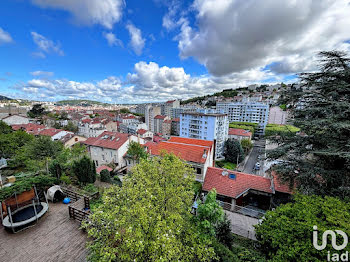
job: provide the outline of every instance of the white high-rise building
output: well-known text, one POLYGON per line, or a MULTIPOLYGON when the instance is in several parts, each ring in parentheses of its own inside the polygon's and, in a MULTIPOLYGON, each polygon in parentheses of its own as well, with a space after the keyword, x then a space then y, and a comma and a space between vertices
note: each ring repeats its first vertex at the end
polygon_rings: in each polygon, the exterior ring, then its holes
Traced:
POLYGON ((145 120, 148 130, 154 132, 154 117, 161 114, 161 107, 159 106, 155 106, 147 105, 145 111, 145 120))
POLYGON ((197 139, 210 140, 215 140, 216 144, 215 151, 215 158, 217 159, 223 157, 224 148, 224 144, 228 137, 228 132, 229 124, 227 114, 219 113, 214 110, 199 110, 196 112, 185 112, 180 115, 180 137, 193 138, 197 139))
POLYGON ((263 135, 266 126, 268 122, 269 114, 269 105, 261 103, 251 102, 217 102, 216 106, 217 110, 223 110, 223 112, 227 113, 229 122, 245 122, 258 123, 259 125, 256 131, 256 135, 263 135))

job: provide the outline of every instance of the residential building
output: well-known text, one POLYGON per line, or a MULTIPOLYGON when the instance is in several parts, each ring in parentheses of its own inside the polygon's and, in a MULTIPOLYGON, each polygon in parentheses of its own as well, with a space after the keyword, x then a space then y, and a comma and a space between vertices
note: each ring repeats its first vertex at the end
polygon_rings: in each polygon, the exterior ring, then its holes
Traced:
POLYGON ((145 139, 146 138, 151 138, 153 141, 153 133, 151 131, 144 129, 138 129, 137 131, 137 135, 140 136, 140 137, 145 139))
POLYGON ((269 115, 268 123, 271 124, 278 124, 285 125, 288 117, 288 115, 287 111, 283 111, 279 106, 275 106, 270 108, 269 115))
POLYGON ((97 137, 105 131, 107 131, 107 130, 104 124, 98 119, 83 119, 80 123, 78 127, 78 134, 85 137, 89 138, 90 137, 97 137))
POLYGON ((127 124, 125 125, 129 124, 133 122, 138 122, 138 119, 133 115, 126 115, 120 114, 119 116, 118 114, 117 121, 118 121, 122 123, 123 124, 127 124))
POLYGON ((180 118, 173 118, 171 124, 171 135, 175 136, 179 136, 180 134, 180 118))
POLYGON ((228 118, 229 122, 245 122, 258 123, 258 127, 256 131, 256 135, 263 135, 266 126, 268 122, 269 112, 269 105, 267 104, 251 102, 217 102, 217 110, 222 110, 228 114, 228 118))
POLYGON ((191 107, 175 107, 170 109, 171 111, 171 117, 174 118, 180 118, 181 113, 190 112, 196 112, 198 108, 199 107, 195 107, 193 106, 191 107))
POLYGON ((153 132, 154 132, 154 117, 157 115, 161 115, 161 107, 159 106, 154 106, 148 105, 146 106, 145 115, 145 120, 147 127, 147 129, 153 132))
POLYGON ((119 130, 119 125, 122 123, 118 121, 111 121, 109 122, 105 125, 107 131, 112 132, 118 132, 119 130))
POLYGON ((10 125, 28 124, 30 123, 30 119, 27 117, 15 114, 11 115, 9 115, 1 119, 2 121, 6 123, 6 124, 12 126, 10 125))
POLYGON ((39 135, 47 136, 51 137, 51 140, 56 141, 61 139, 68 134, 73 134, 73 132, 63 130, 61 129, 49 128, 47 129, 43 129, 43 130, 39 132, 39 135))
POLYGON ((228 135, 228 139, 232 140, 233 139, 241 141, 243 139, 252 139, 252 132, 251 132, 248 130, 233 128, 229 128, 228 135))
POLYGON ((40 131, 41 131, 47 128, 43 125, 41 125, 30 123, 29 124, 25 124, 13 125, 11 126, 14 131, 18 130, 22 130, 30 134, 37 135, 39 135, 40 131))
POLYGON ((166 136, 168 139, 171 135, 171 130, 172 120, 168 119, 167 119, 163 121, 162 126, 162 132, 161 132, 165 138, 166 136))
POLYGON ((86 141, 87 139, 87 138, 73 134, 74 133, 68 133, 59 140, 64 144, 64 145, 66 148, 70 148, 76 144, 82 142, 86 141))
POLYGON ((147 125, 145 123, 141 123, 138 121, 136 122, 131 122, 127 124, 125 124, 121 123, 119 127, 120 131, 120 132, 124 133, 135 134, 137 133, 137 130, 142 129, 147 129, 147 125))
POLYGON ((163 124, 163 122, 168 119, 168 117, 163 115, 158 115, 154 117, 154 119, 153 130, 151 130, 152 132, 157 133, 163 133, 163 128, 162 130, 163 124))
POLYGON ((163 151, 174 154, 181 158, 189 164, 195 169, 196 175, 196 180, 200 182, 204 182, 205 175, 208 167, 212 167, 214 164, 214 157, 213 153, 214 149, 214 145, 213 141, 178 137, 172 137, 167 141, 161 141, 158 143, 147 142, 145 145, 146 149, 151 155, 155 156, 160 156, 163 151))
POLYGON ((161 115, 166 115, 164 116, 172 117, 172 109, 174 108, 176 108, 180 107, 180 101, 178 100, 170 100, 172 101, 168 101, 161 105, 161 115))
POLYGON ((102 165, 106 165, 111 163, 115 165, 117 170, 121 171, 121 169, 126 170, 126 161, 124 158, 127 152, 129 143, 132 141, 144 144, 144 140, 139 137, 127 134, 122 133, 105 131, 97 137, 91 137, 82 143, 88 147, 88 151, 91 158, 95 163, 96 167, 98 167, 102 165))
POLYGON ((198 110, 197 112, 191 113, 182 113, 180 117, 180 137, 183 137, 199 139, 215 141, 216 146, 215 149, 215 159, 223 158, 224 148, 224 144, 228 137, 228 132, 229 124, 227 114, 222 113, 218 113, 214 110, 198 110))

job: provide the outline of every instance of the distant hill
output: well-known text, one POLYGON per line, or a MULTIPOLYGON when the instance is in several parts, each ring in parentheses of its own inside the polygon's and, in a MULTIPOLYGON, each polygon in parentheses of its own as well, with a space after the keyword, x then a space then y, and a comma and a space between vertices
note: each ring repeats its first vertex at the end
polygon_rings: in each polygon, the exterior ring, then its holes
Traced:
POLYGON ((11 98, 9 98, 5 96, 0 95, 0 100, 14 100, 11 98))
POLYGON ((55 103, 57 105, 64 105, 85 106, 98 105, 102 105, 107 104, 101 102, 90 100, 62 100, 55 103))
POLYGON ((197 102, 205 100, 207 98, 215 96, 233 97, 237 95, 238 93, 238 91, 247 90, 249 89, 245 88, 239 88, 237 89, 224 89, 223 91, 215 93, 211 95, 207 95, 198 97, 196 97, 181 101, 181 104, 187 104, 193 102, 197 102))

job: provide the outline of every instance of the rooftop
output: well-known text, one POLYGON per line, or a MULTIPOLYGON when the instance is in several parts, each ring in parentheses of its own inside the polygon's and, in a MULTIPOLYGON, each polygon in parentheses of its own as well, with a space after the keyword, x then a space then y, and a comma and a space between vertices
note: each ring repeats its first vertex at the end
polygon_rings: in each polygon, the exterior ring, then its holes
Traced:
POLYGON ((128 139, 129 135, 124 133, 113 132, 105 131, 100 136, 96 137, 91 137, 82 143, 85 144, 89 146, 93 146, 118 150, 128 139))
POLYGON ((228 134, 231 135, 241 136, 250 137, 252 136, 252 133, 249 131, 242 129, 233 128, 229 128, 228 134))

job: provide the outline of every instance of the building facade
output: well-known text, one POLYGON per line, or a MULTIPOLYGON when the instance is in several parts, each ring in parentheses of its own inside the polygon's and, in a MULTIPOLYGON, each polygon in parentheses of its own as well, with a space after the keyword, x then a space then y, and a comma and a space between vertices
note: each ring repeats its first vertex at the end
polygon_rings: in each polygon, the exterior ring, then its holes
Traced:
POLYGON ((265 128, 268 122, 269 114, 269 105, 263 103, 247 102, 217 102, 217 110, 221 110, 227 114, 229 122, 245 122, 258 123, 258 127, 256 131, 256 135, 264 135, 265 128))
POLYGON ((229 124, 227 114, 222 113, 218 113, 213 110, 199 110, 198 112, 192 113, 182 113, 180 117, 180 137, 183 137, 215 141, 216 144, 215 149, 215 159, 223 158, 224 148, 224 144, 228 137, 228 132, 229 124))

